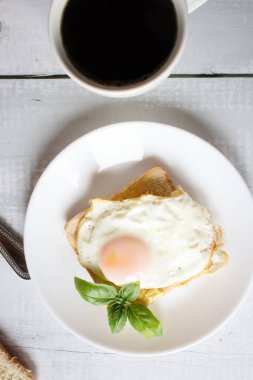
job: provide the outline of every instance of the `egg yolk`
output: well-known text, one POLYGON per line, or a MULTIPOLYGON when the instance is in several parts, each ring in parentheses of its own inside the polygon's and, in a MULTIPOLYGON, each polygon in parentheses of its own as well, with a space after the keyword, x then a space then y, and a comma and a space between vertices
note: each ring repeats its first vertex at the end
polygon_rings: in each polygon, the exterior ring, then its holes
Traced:
POLYGON ((146 244, 141 240, 135 237, 127 236, 122 237, 110 241, 103 246, 100 253, 99 261, 99 265, 106 278, 117 285, 122 285, 131 282, 140 280, 143 273, 147 273, 150 267, 150 263, 151 259, 149 250, 146 244))

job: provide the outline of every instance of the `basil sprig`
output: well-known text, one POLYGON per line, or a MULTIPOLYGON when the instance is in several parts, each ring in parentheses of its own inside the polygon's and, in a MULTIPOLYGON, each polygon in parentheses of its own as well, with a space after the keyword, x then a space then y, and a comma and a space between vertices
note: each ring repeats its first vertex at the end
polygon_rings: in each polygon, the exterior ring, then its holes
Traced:
POLYGON ((132 303, 138 299, 140 292, 140 284, 138 281, 124 286, 119 289, 111 285, 101 284, 95 284, 75 277, 74 282, 77 290, 83 299, 94 305, 107 305, 108 320, 111 331, 114 334, 119 333, 125 326, 128 319, 133 328, 143 335, 148 338, 157 337, 162 335, 162 327, 160 321, 154 316, 150 310, 143 305, 135 303, 132 303))

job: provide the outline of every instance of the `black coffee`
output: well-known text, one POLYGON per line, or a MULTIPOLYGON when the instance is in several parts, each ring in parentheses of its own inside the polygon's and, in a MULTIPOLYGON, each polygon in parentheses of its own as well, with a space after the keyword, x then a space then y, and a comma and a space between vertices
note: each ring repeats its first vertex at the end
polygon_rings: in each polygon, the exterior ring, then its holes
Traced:
POLYGON ((172 0, 69 0, 63 14, 61 29, 64 48, 70 60, 77 70, 86 77, 101 84, 113 86, 123 86, 144 80, 159 70, 172 51, 177 37, 177 17, 172 0))

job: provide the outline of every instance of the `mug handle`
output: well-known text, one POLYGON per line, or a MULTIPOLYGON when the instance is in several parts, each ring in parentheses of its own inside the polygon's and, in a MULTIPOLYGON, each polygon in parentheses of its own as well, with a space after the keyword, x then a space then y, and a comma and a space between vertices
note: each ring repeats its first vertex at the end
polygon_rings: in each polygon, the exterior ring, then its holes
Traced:
POLYGON ((186 0, 186 1, 188 8, 188 12, 191 13, 194 11, 206 2, 208 0, 186 0))

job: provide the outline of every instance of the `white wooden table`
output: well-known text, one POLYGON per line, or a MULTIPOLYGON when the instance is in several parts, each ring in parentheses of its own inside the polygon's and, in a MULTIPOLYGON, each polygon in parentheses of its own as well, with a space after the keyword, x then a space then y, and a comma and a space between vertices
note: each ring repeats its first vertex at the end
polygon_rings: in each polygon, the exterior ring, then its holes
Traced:
MULTIPOLYGON (((205 5, 190 16, 190 34, 186 50, 172 77, 157 89, 143 96, 127 100, 112 100, 96 96, 80 88, 64 75, 53 55, 49 46, 47 32, 47 18, 50 0, 0 0, 0 217, 22 235, 26 207, 33 188, 41 173, 53 157, 70 142, 88 131, 111 122, 139 119, 169 123, 191 131, 212 143, 235 164, 253 193, 253 0, 209 0, 205 5)), ((253 290, 248 295, 240 309, 227 325, 206 341, 180 353, 151 359, 126 357, 102 351, 79 340, 64 330, 44 307, 31 282, 19 279, 9 268, 4 259, 0 256, 0 338, 12 352, 22 357, 25 363, 33 368, 39 380, 100 380, 129 379, 214 380, 253 380, 253 290)))

